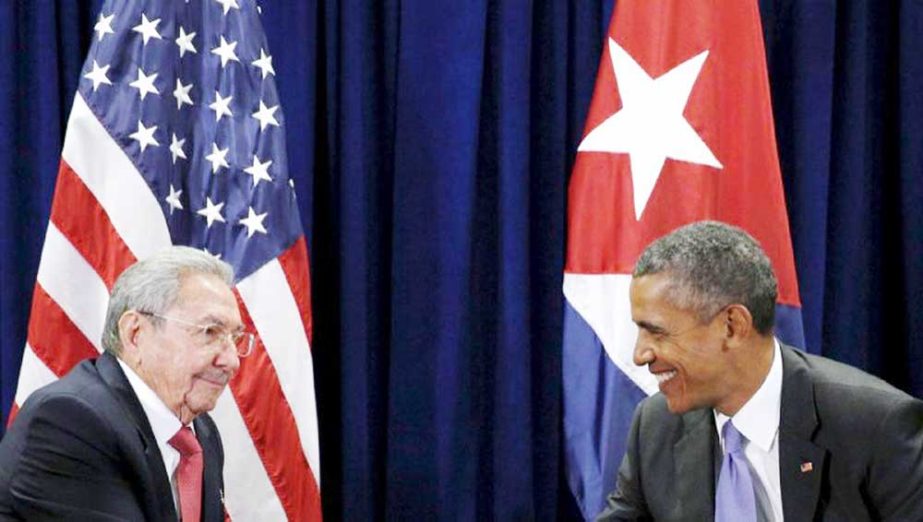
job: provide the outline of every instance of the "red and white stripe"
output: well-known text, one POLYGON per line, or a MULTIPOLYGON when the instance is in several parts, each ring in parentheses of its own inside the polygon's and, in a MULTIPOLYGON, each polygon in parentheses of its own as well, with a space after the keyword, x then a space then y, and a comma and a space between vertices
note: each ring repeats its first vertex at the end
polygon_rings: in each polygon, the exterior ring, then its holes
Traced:
MULTIPOLYGON (((109 290, 118 274, 133 262, 171 244, 162 208, 134 165, 77 93, 68 123, 60 170, 34 293, 29 328, 13 413, 32 392, 61 376, 82 359, 99 353, 109 290)), ((243 320, 258 332, 261 341, 251 356, 242 360, 240 370, 212 413, 221 431, 225 452, 225 500, 232 520, 320 520, 320 463, 310 335, 311 325, 307 253, 303 237, 280 256, 238 283, 237 288, 243 320)))

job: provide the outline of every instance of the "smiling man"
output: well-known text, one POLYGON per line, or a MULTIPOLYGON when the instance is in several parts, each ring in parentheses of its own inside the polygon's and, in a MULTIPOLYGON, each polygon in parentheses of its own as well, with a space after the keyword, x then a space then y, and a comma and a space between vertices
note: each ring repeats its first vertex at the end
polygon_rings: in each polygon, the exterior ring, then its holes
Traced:
POLYGON ((207 415, 239 368, 240 360, 252 351, 255 336, 244 331, 236 299, 231 289, 234 273, 229 265, 193 248, 174 246, 128 268, 113 285, 102 340, 105 352, 96 359, 82 362, 60 380, 31 394, 0 445, 0 520, 146 520, 223 521, 222 488, 223 449, 215 424, 207 415))
POLYGON ((780 343, 772 334, 777 286, 770 262, 758 243, 742 230, 719 222, 699 222, 681 228, 651 244, 638 259, 630 289, 631 315, 639 330, 633 362, 647 366, 658 380, 660 392, 638 404, 617 483, 599 520, 716 520, 720 522, 830 520, 921 520, 923 509, 923 403, 868 374, 824 358, 804 354, 780 343))

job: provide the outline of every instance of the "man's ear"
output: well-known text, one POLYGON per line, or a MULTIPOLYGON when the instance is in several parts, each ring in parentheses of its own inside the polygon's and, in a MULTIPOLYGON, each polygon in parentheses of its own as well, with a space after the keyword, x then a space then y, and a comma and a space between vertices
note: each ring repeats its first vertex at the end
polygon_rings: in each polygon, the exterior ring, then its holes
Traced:
POLYGON ((139 339, 144 333, 142 330, 143 322, 140 314, 136 311, 132 310, 128 310, 122 314, 118 322, 118 336, 120 340, 121 348, 120 353, 124 361, 129 364, 140 362, 140 351, 138 348, 139 339))
POLYGON ((744 305, 738 304, 732 304, 725 308, 719 315, 724 323, 723 325, 727 343, 731 346, 734 346, 741 343, 748 338, 753 330, 753 318, 750 312, 744 305))

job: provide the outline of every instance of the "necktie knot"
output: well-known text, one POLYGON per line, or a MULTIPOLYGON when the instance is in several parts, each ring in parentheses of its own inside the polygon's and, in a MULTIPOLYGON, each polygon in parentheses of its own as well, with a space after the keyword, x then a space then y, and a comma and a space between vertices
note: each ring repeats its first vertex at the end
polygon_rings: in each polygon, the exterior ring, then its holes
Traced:
POLYGON ((167 442, 178 451, 182 457, 188 457, 196 454, 201 453, 202 449, 195 435, 188 426, 184 426, 167 442))
POLYGON ((728 453, 732 453, 736 454, 742 452, 743 437, 733 424, 732 420, 728 420, 722 429, 723 433, 725 451, 728 453))

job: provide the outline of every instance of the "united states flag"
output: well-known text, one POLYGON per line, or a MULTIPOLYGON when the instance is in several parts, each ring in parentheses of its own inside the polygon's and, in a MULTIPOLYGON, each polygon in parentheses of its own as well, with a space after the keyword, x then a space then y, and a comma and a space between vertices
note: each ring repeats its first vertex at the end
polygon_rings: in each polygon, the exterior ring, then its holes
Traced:
POLYGON ((33 298, 28 335, 15 402, 21 405, 31 392, 63 375, 81 359, 98 355, 109 289, 123 268, 172 243, 198 247, 232 264, 237 274, 236 291, 245 323, 257 331, 261 340, 253 354, 241 361, 240 370, 213 412, 225 443, 225 503, 231 517, 240 520, 320 520, 319 450, 311 349, 311 319, 307 251, 293 187, 287 172, 285 129, 272 62, 256 4, 251 0, 110 0, 102 7, 68 123, 57 185, 33 298))

